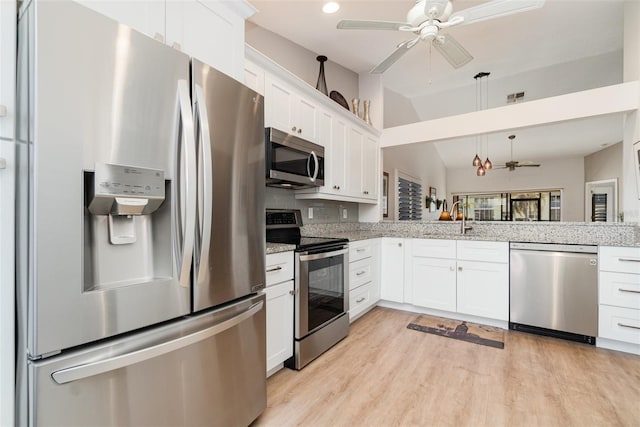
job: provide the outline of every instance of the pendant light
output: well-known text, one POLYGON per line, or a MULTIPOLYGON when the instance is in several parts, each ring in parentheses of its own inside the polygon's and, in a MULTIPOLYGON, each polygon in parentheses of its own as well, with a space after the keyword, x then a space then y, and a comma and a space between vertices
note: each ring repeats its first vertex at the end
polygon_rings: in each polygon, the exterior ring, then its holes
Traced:
MULTIPOLYGON (((472 165, 477 168, 477 176, 484 176, 487 170, 492 168, 492 164, 488 157, 483 164, 482 160, 478 154, 479 148, 482 144, 482 136, 476 136, 476 153, 474 159, 473 157, 472 165)), ((480 72, 473 77, 476 83, 476 111, 479 111, 483 109, 482 100, 482 94, 481 79, 490 75, 490 72, 480 72)), ((487 141, 487 153, 488 151, 488 139, 487 141)), ((487 93, 488 91, 488 82, 487 84, 487 93)), ((488 108, 488 103, 486 107, 488 108)))

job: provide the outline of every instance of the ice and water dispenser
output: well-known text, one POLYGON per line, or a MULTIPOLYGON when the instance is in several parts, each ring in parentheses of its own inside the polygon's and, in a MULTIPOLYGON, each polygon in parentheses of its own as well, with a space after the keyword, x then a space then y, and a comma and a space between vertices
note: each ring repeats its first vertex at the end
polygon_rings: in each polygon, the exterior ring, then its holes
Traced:
POLYGON ((170 181, 165 179, 163 170, 102 163, 96 163, 94 172, 85 172, 84 178, 85 194, 84 235, 84 285, 86 291, 151 282, 155 280, 169 279, 173 276, 172 261, 171 190, 170 181))

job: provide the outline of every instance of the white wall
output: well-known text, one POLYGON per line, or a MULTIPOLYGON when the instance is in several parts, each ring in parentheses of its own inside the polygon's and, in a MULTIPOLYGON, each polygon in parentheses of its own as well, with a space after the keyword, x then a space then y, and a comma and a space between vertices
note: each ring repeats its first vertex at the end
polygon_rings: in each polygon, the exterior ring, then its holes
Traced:
POLYGON ((545 160, 540 167, 519 168, 512 172, 505 169, 491 170, 483 177, 476 176, 476 169, 470 166, 465 168, 447 169, 446 173, 447 197, 450 204, 453 193, 463 193, 506 192, 530 190, 562 189, 562 221, 584 221, 584 159, 582 157, 551 160, 545 160))
MULTIPOLYGON (((446 171, 445 166, 433 144, 425 144, 413 144, 408 146, 387 148, 382 150, 383 160, 383 171, 389 173, 389 220, 397 220, 397 209, 395 203, 397 192, 397 171, 401 172, 420 179, 423 192, 423 208, 424 206, 424 199, 428 194, 429 187, 435 187, 438 192, 438 198, 443 199, 447 190, 446 171)), ((437 219, 436 213, 429 214, 428 209, 423 209, 422 220, 437 219)))
MULTIPOLYGON (((250 22, 246 22, 245 29, 245 42, 315 88, 319 72, 319 63, 315 58, 324 52, 312 52, 281 36, 256 25, 250 22)), ((359 98, 359 85, 357 73, 345 68, 329 59, 325 64, 325 78, 329 92, 335 90, 341 93, 348 102, 353 98, 359 98)))
MULTIPOLYGON (((609 53, 529 71, 521 74, 509 76, 499 76, 491 75, 481 83, 483 88, 483 96, 487 96, 483 86, 488 83, 488 108, 492 108, 507 105, 506 98, 508 94, 525 91, 525 101, 546 98, 620 83, 622 83, 623 51, 615 51, 609 53)), ((469 85, 452 90, 426 96, 413 98, 412 103, 421 120, 427 120, 476 111, 476 90, 474 77, 469 75, 469 85)))

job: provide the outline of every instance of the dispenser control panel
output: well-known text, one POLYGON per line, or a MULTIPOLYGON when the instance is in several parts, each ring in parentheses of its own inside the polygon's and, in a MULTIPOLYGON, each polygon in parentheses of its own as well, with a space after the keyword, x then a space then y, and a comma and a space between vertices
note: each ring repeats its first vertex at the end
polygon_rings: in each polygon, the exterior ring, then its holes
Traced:
POLYGON ((92 186, 89 190, 90 197, 89 210, 92 214, 101 215, 143 215, 152 213, 162 204, 165 198, 165 182, 163 170, 102 163, 96 163, 92 186))
POLYGON ((95 165, 95 181, 96 185, 95 194, 103 194, 123 196, 128 197, 132 196, 145 197, 159 197, 164 199, 165 193, 164 171, 160 170, 102 163, 95 165))

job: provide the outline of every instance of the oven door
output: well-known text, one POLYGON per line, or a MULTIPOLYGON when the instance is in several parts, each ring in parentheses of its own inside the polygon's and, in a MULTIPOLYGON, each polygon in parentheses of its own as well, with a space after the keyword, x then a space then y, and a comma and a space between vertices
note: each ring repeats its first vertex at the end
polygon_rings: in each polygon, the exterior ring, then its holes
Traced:
POLYGON ((295 278, 295 339, 301 339, 348 311, 348 250, 346 246, 341 246, 336 250, 324 250, 316 254, 312 250, 296 253, 296 262, 297 270, 295 278))

